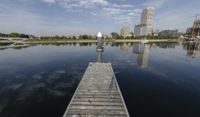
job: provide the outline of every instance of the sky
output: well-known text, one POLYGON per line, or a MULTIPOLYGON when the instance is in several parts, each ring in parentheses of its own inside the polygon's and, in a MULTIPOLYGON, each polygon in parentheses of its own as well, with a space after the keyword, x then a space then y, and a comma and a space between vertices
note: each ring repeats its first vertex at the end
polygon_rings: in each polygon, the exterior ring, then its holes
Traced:
POLYGON ((181 32, 185 31, 187 27, 191 27, 196 14, 200 14, 200 0, 0 0, 0 32, 5 33, 16 32, 30 34, 38 36, 57 35, 68 35, 91 34, 95 34, 100 31, 104 34, 109 34, 112 32, 120 32, 120 29, 125 26, 129 26, 131 31, 134 31, 134 26, 140 23, 140 15, 143 9, 147 7, 154 7, 155 11, 153 22, 154 30, 177 29, 181 32))

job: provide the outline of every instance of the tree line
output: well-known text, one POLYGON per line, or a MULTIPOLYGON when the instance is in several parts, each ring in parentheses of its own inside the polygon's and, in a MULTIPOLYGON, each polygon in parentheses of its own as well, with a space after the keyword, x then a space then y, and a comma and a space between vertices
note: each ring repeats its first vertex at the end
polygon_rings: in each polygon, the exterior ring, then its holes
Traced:
MULTIPOLYGON (((13 32, 8 34, 0 33, 0 37, 6 37, 23 38, 31 38, 37 40, 96 40, 96 35, 87 35, 87 34, 76 36, 48 36, 34 37, 36 36, 20 33, 13 32)), ((112 36, 104 35, 103 38, 106 39, 140 39, 144 38, 151 39, 175 39, 179 37, 181 35, 169 36, 154 36, 150 35, 146 36, 142 36, 136 37, 132 32, 131 36, 125 37, 121 35, 116 32, 112 32, 111 35, 112 36)))
POLYGON ((37 38, 40 40, 79 40, 77 39, 82 40, 83 40, 90 39, 88 40, 96 39, 96 36, 89 35, 85 35, 73 36, 60 36, 56 35, 58 36, 42 36, 37 38))
POLYGON ((30 37, 35 38, 35 36, 21 33, 20 33, 13 32, 8 34, 0 33, 0 37, 7 37, 20 38, 32 38, 30 37))

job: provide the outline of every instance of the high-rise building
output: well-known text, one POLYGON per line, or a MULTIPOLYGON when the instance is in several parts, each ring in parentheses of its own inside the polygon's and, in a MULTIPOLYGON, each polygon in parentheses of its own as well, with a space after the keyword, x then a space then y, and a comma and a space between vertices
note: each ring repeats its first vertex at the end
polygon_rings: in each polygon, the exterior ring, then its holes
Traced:
POLYGON ((152 35, 153 31, 153 22, 154 8, 150 7, 147 8, 142 11, 141 17, 141 21, 140 24, 135 26, 135 28, 134 32, 136 36, 141 36, 152 35))
POLYGON ((154 8, 150 7, 147 8, 142 11, 141 18, 141 24, 146 25, 147 29, 147 34, 149 34, 147 35, 152 34, 153 30, 153 22, 154 8))
POLYGON ((124 37, 129 37, 130 35, 130 30, 128 26, 125 26, 125 27, 121 29, 120 35, 124 37))
POLYGON ((138 25, 136 25, 134 29, 134 35, 137 36, 143 36, 147 35, 147 29, 146 25, 140 24, 138 25))
POLYGON ((193 24, 193 27, 188 28, 186 31, 186 33, 191 35, 193 31, 195 37, 196 36, 200 36, 200 18, 196 20, 195 20, 193 24))

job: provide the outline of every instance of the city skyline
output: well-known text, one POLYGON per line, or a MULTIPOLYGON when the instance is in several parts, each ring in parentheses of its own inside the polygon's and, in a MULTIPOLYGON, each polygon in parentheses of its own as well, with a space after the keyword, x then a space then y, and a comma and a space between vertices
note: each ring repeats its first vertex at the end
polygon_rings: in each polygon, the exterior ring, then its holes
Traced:
POLYGON ((99 31, 103 32, 105 34, 109 34, 112 32, 119 32, 122 27, 129 25, 132 32, 135 25, 139 23, 141 11, 147 7, 154 7, 155 11, 154 22, 153 24, 154 30, 158 29, 162 30, 167 29, 178 29, 181 31, 185 31, 187 27, 191 27, 194 17, 200 10, 198 6, 200 2, 199 0, 188 1, 184 0, 175 0, 177 1, 169 0, 133 0, 85 0, 48 0, 18 0, 14 1, 10 0, 2 0, 0 6, 0 32, 6 33, 13 32, 17 32, 30 34, 37 35, 67 35, 90 34, 94 34, 99 31))

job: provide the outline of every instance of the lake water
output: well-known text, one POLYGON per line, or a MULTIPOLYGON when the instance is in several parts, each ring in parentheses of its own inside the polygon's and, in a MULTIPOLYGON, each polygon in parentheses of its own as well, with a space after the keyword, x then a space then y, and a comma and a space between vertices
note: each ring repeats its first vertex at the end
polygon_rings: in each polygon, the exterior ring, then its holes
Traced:
MULTIPOLYGON (((200 117, 200 45, 196 44, 186 44, 182 45, 177 43, 151 43, 147 44, 133 43, 122 43, 120 44, 113 43, 105 45, 105 50, 102 56, 105 62, 111 62, 119 85, 123 94, 124 99, 131 117, 200 117)), ((0 49, 0 117, 62 117, 73 94, 87 67, 89 62, 93 62, 97 61, 96 44, 77 44, 48 45, 34 45, 26 48, 4 49, 0 49)))

